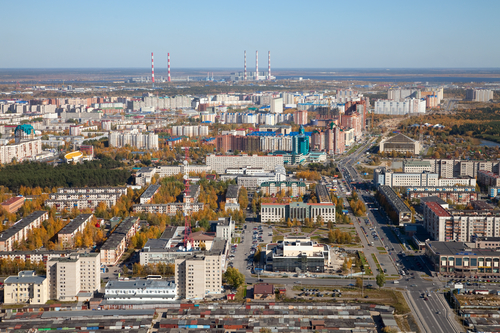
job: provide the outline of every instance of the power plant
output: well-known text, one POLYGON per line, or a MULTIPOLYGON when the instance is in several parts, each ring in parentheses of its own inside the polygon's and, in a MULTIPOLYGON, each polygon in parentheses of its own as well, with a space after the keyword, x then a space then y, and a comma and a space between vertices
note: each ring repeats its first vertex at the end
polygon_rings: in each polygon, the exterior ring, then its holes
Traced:
POLYGON ((242 72, 231 73, 231 81, 252 81, 269 80, 273 80, 277 78, 271 75, 271 53, 272 52, 268 51, 268 72, 259 72, 258 54, 258 50, 256 51, 255 66, 255 72, 247 72, 247 62, 246 49, 244 52, 244 68, 242 72))

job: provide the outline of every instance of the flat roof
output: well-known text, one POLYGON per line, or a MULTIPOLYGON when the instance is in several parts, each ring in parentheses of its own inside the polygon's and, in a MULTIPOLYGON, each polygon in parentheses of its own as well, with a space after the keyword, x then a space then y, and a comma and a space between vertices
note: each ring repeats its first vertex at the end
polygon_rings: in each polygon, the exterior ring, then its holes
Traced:
POLYGON ((75 232, 80 226, 88 220, 92 218, 93 214, 80 214, 60 230, 58 234, 71 234, 75 232))
POLYGON ((86 317, 98 317, 113 316, 117 317, 128 316, 154 316, 156 309, 148 309, 144 310, 140 309, 135 309, 133 310, 112 310, 94 311, 90 310, 70 311, 47 311, 43 312, 41 317, 42 319, 57 318, 63 318, 86 317))
POLYGON ((429 248, 431 248, 436 255, 458 255, 481 256, 485 256, 500 257, 500 252, 495 251, 490 249, 484 249, 472 248, 468 247, 466 243, 462 242, 448 242, 432 241, 428 241, 427 244, 429 248))
POLYGON ((410 209, 409 209, 403 201, 395 192, 390 186, 382 185, 378 187, 380 191, 384 195, 394 208, 398 210, 398 213, 411 213, 410 209))
POLYGON ((227 189, 226 196, 226 198, 238 198, 238 194, 240 186, 236 185, 229 185, 227 189))
POLYGON ((142 193, 141 198, 149 198, 153 197, 156 192, 161 186, 159 185, 154 184, 152 185, 151 185, 142 193))
POLYGON ((116 229, 110 236, 102 246, 100 250, 114 250, 125 236, 134 224, 138 221, 139 217, 128 217, 121 222, 116 229))
POLYGON ((38 284, 42 284, 43 282, 46 278, 45 276, 29 275, 27 276, 10 276, 6 279, 4 280, 4 284, 14 284, 21 283, 32 284, 30 283, 38 284))
POLYGON ((419 198, 422 204, 424 204, 428 202, 435 202, 441 205, 448 204, 444 200, 436 196, 428 196, 430 197, 425 197, 419 198))
POLYGON ((157 289, 175 289, 176 285, 173 281, 157 280, 135 280, 123 281, 111 280, 106 283, 105 289, 136 289, 140 288, 157 289))
POLYGON ((24 201, 25 199, 25 197, 21 197, 17 196, 18 197, 13 197, 8 199, 1 203, 2 206, 10 205, 16 202, 21 200, 24 201))

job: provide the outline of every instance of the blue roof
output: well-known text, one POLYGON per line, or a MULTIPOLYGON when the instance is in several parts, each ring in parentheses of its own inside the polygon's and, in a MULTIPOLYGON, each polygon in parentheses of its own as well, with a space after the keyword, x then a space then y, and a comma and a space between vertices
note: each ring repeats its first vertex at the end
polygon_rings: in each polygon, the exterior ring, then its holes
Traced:
POLYGON ((274 132, 256 131, 254 132, 250 132, 252 133, 247 134, 247 136, 258 136, 262 137, 267 136, 282 136, 282 134, 278 134, 275 132, 274 132))
MULTIPOLYGON (((299 132, 295 131, 293 132, 291 132, 285 136, 295 136, 299 135, 299 132)), ((305 136, 312 136, 312 133, 314 132, 304 132, 305 136)))
POLYGON ((175 138, 170 138, 166 140, 171 142, 174 141, 178 141, 183 139, 179 137, 175 138))

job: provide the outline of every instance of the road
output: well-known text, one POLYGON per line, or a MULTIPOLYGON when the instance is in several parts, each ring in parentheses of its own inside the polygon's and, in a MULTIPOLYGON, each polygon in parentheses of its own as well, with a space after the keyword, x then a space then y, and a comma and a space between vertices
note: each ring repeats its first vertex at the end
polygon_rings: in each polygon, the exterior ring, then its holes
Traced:
MULTIPOLYGON (((407 242, 405 236, 401 235, 398 229, 393 225, 384 211, 377 203, 371 191, 372 183, 363 179, 353 165, 365 155, 374 139, 359 149, 355 153, 344 159, 338 164, 344 178, 346 186, 351 187, 351 183, 355 184, 358 197, 363 201, 367 208, 367 216, 369 223, 364 225, 365 230, 368 225, 374 230, 369 232, 368 239, 374 242, 372 246, 365 247, 365 253, 373 253, 379 245, 387 249, 387 254, 381 254, 376 251, 380 264, 384 263, 384 267, 392 267, 403 276, 397 283, 393 283, 393 287, 404 288, 406 298, 419 327, 424 332, 462 332, 461 328, 454 318, 454 314, 448 305, 439 289, 445 285, 436 278, 431 278, 432 272, 427 258, 419 253, 412 253, 411 257, 405 252, 406 248, 400 244, 407 242), (427 277, 422 278, 422 274, 427 277)), ((364 234, 359 234, 362 239, 364 234)), ((356 218, 355 223, 359 223, 356 218)), ((390 274, 388 269, 387 274, 390 274)))

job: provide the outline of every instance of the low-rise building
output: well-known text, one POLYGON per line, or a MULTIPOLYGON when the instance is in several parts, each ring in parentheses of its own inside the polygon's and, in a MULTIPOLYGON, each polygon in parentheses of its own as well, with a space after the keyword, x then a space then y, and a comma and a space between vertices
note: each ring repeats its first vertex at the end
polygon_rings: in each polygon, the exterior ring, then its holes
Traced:
POLYGON ((46 264, 46 262, 53 258, 64 257, 68 257, 70 254, 76 252, 72 250, 55 250, 38 249, 31 251, 0 251, 0 259, 7 260, 18 260, 29 261, 32 263, 37 263, 42 262, 46 264))
POLYGON ((275 298, 275 292, 274 285, 269 283, 259 283, 255 285, 254 284, 253 293, 253 299, 262 300, 274 300, 275 298))
POLYGON ((112 281, 108 281, 105 287, 105 292, 104 299, 107 304, 125 304, 133 302, 148 303, 157 303, 172 302, 177 298, 176 287, 175 283, 171 281, 157 280, 150 280, 112 281))
POLYGON ((159 190, 161 186, 159 185, 154 184, 152 185, 151 185, 144 191, 140 197, 140 204, 146 204, 150 203, 154 196, 159 190))
POLYGON ((226 205, 229 204, 238 204, 238 195, 239 197, 240 186, 236 185, 228 185, 228 186, 226 194, 226 205))
POLYGON ((14 243, 18 243, 24 241, 27 237, 30 232, 35 228, 39 228, 42 222, 48 219, 49 215, 47 211, 36 211, 26 217, 25 217, 18 221, 11 227, 0 234, 0 251, 13 251, 14 247, 14 243))
POLYGON ((44 304, 49 300, 48 295, 48 279, 44 276, 37 276, 34 271, 20 271, 17 276, 9 276, 4 281, 4 304, 44 304))
MULTIPOLYGON (((140 212, 166 214, 166 215, 173 216, 179 212, 183 213, 186 209, 186 205, 183 203, 171 203, 167 204, 141 204, 133 205, 132 208, 133 212, 140 212)), ((195 203, 191 203, 189 206, 190 210, 186 212, 189 214, 196 212, 202 211, 204 207, 204 203, 197 202, 195 203)))
POLYGON ((128 246, 130 240, 136 233, 139 229, 139 217, 128 217, 122 221, 111 235, 105 242, 102 246, 100 250, 101 256, 101 263, 108 266, 116 265, 116 264, 126 250, 128 246))
POLYGON ((422 173, 426 171, 429 172, 434 172, 433 168, 434 169, 429 161, 411 160, 406 160, 403 164, 403 172, 406 173, 422 173))
POLYGON ((421 149, 421 145, 419 141, 410 138, 402 134, 398 134, 394 136, 385 139, 380 142, 380 152, 390 152, 394 151, 400 153, 410 153, 415 155, 419 154, 421 149))
POLYGON ((466 242, 459 242, 427 241, 426 246, 425 253, 430 260, 436 274, 448 276, 453 276, 465 278, 472 278, 490 276, 500 276, 500 252, 494 250, 488 249, 470 248, 466 242))
POLYGON ((276 272, 323 272, 331 266, 331 260, 330 247, 325 244, 317 244, 307 237, 295 237, 293 238, 285 238, 282 242, 269 244, 266 247, 266 265, 267 269, 276 272))
POLYGON ((12 214, 16 212, 21 208, 24 203, 26 198, 22 196, 17 196, 6 200, 0 204, 5 211, 12 214))
POLYGON ((56 193, 51 194, 49 199, 45 201, 45 206, 54 207, 60 211, 65 210, 70 210, 75 208, 80 210, 88 208, 95 209, 101 202, 105 203, 108 207, 112 207, 122 195, 126 195, 127 191, 127 187, 120 187, 106 188, 59 188, 56 193))
POLYGON ((74 238, 78 232, 82 233, 87 225, 93 218, 93 214, 80 214, 59 231, 57 235, 59 244, 63 244, 63 247, 72 247, 74 244, 74 238))
POLYGON ((324 223, 330 221, 335 222, 335 205, 332 203, 313 203, 293 202, 291 203, 262 203, 260 213, 262 222, 282 222, 287 220, 288 218, 297 220, 303 222, 307 218, 311 219, 315 222, 317 222, 317 217, 320 215, 324 223))

